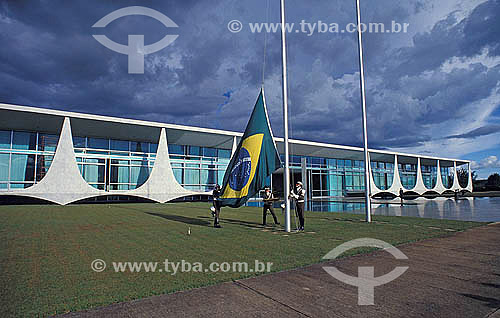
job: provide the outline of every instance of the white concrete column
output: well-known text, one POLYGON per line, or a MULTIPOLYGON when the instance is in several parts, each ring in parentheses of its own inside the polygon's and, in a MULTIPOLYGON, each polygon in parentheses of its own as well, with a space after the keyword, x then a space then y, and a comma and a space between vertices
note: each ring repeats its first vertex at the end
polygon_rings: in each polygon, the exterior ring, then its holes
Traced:
POLYGON ((473 190, 473 186, 472 173, 471 164, 469 161, 468 166, 468 183, 466 188, 464 189, 470 192, 474 191, 473 190))
MULTIPOLYGON (((383 192, 376 184, 374 180, 373 172, 371 168, 371 159, 369 163, 370 169, 369 174, 370 172, 370 179, 369 177, 370 183, 370 195, 373 196, 383 192)), ((368 188, 365 184, 365 191, 369 190, 368 189, 368 188)))
POLYGON ((125 191, 113 191, 112 194, 118 194, 131 195, 146 198, 158 202, 163 203, 182 197, 191 195, 204 194, 209 193, 191 191, 185 189, 179 184, 174 175, 171 165, 168 149, 168 145, 165 128, 162 128, 159 139, 158 148, 154 166, 146 182, 136 189, 125 191))
POLYGON ((404 191, 405 190, 402 185, 399 172, 399 167, 398 156, 395 154, 393 179, 393 182, 388 192, 389 192, 397 196, 399 196, 399 192, 402 187, 404 191))
POLYGON ((444 186, 442 180, 441 169, 440 164, 440 160, 437 160, 437 178, 435 187, 432 190, 440 194, 442 194, 447 190, 444 186))
POLYGON ((417 159, 417 170, 416 183, 412 191, 417 193, 420 195, 425 194, 423 193, 427 192, 427 189, 423 181, 422 169, 421 164, 421 159, 419 156, 417 159))
POLYGON ((46 200, 58 204, 65 205, 83 199, 106 194, 104 190, 98 190, 89 185, 83 178, 78 168, 74 151, 71 128, 70 119, 65 116, 53 161, 46 174, 42 180, 36 184, 26 189, 16 190, 5 192, 0 194, 17 195, 31 197, 46 200))
POLYGON ((233 136, 233 141, 232 145, 231 158, 232 160, 232 157, 236 151, 237 149, 238 144, 237 141, 237 137, 235 136, 233 136))

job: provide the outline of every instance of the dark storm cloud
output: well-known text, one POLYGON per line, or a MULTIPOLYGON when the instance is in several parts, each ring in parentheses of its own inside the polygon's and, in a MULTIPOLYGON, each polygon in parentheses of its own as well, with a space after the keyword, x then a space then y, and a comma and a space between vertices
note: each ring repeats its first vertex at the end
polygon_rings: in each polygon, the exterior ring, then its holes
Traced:
POLYGON ((488 125, 473 130, 463 134, 457 135, 452 135, 445 138, 452 139, 456 139, 460 138, 473 139, 481 136, 485 136, 493 134, 500 132, 500 125, 488 125))
MULTIPOLYGON (((262 85, 263 55, 266 46, 265 88, 271 121, 276 135, 282 135, 281 94, 281 61, 280 34, 252 34, 247 28, 237 34, 229 33, 226 24, 233 19, 239 19, 245 24, 251 22, 279 22, 279 3, 265 0, 245 1, 226 0, 222 1, 143 1, 138 4, 162 12, 178 24, 179 28, 167 28, 153 19, 142 17, 125 17, 113 22, 98 32, 91 27, 97 20, 114 10, 139 3, 131 1, 112 2, 108 1, 4 1, 0 6, 0 70, 0 102, 35 106, 242 131, 262 85), (146 44, 153 43, 167 34, 178 34, 179 38, 170 46, 145 58, 145 75, 127 75, 127 57, 103 47, 91 35, 97 33, 104 34, 118 43, 127 43, 127 34, 145 34, 146 44), (223 94, 232 91, 230 99, 223 94)), ((492 94, 500 81, 500 68, 476 62, 465 67, 444 71, 441 66, 452 58, 465 59, 479 55, 486 50, 491 58, 499 55, 499 25, 500 5, 498 0, 491 0, 478 6, 462 20, 453 12, 424 32, 415 35, 410 46, 406 34, 364 34, 365 45, 370 144, 374 147, 416 147, 431 141, 438 125, 471 115, 471 107, 492 94)), ((315 34, 291 33, 288 37, 290 112, 291 135, 295 138, 361 146, 360 101, 356 34, 315 34)), ((287 20, 297 25, 303 20, 314 22, 338 23, 341 27, 356 20, 354 1, 311 1, 289 0, 287 4, 287 20)), ((392 20, 405 23, 417 14, 430 10, 434 2, 423 0, 379 0, 363 2, 363 18, 366 23, 381 22, 389 26, 392 20)), ((459 134, 451 130, 438 138, 459 134)))

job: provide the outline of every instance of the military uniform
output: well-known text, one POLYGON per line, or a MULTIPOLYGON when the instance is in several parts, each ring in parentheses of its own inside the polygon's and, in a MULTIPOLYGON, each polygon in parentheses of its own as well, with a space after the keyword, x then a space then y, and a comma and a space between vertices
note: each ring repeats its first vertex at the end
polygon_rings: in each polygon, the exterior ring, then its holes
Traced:
POLYGON ((264 203, 263 210, 263 220, 262 225, 266 225, 267 217, 267 211, 269 210, 274 220, 274 223, 278 225, 279 223, 273 209, 273 205, 274 199, 272 192, 269 190, 270 191, 265 191, 263 198, 264 203))
POLYGON ((217 185, 214 189, 213 192, 213 205, 215 210, 214 215, 214 227, 220 228, 221 227, 219 223, 219 218, 221 206, 221 202, 220 202, 219 198, 222 194, 222 192, 220 188, 221 187, 217 185))
POLYGON ((304 215, 305 197, 306 193, 305 189, 303 189, 301 185, 300 186, 296 186, 296 187, 291 193, 291 197, 295 198, 296 206, 296 211, 299 218, 300 227, 299 230, 303 231, 304 229, 304 225, 305 221, 304 219, 304 215))

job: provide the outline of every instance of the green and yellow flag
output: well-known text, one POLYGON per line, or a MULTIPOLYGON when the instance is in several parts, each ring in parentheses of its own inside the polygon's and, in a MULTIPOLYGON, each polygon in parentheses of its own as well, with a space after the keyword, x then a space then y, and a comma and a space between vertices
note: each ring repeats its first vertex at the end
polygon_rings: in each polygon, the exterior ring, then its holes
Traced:
POLYGON ((252 197, 266 186, 266 178, 281 167, 280 157, 275 145, 267 113, 263 89, 262 88, 243 136, 235 152, 232 157, 224 176, 222 188, 221 202, 221 206, 227 206, 235 208, 239 207, 246 203, 248 199, 252 197))

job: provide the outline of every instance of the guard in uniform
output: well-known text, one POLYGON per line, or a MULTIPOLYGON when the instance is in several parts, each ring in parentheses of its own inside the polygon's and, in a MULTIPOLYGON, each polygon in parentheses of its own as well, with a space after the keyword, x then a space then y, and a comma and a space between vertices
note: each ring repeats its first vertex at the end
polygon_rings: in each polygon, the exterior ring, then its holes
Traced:
POLYGON ((219 223, 219 218, 221 206, 221 203, 219 199, 222 194, 221 188, 217 183, 213 191, 213 206, 215 211, 211 214, 214 216, 214 227, 217 228, 221 228, 221 226, 219 223))
POLYGON ((270 188, 266 186, 265 191, 263 198, 264 203, 263 210, 263 220, 262 225, 264 226, 266 225, 267 215, 267 214, 268 209, 273 218, 276 225, 280 224, 278 221, 273 209, 273 204, 275 200, 275 199, 270 188))
POLYGON ((296 206, 296 211, 299 218, 300 227, 299 228, 300 231, 304 231, 304 212, 305 198, 306 192, 304 188, 303 190, 303 186, 302 182, 298 181, 295 186, 295 187, 296 188, 291 191, 290 198, 296 199, 295 200, 296 206))

